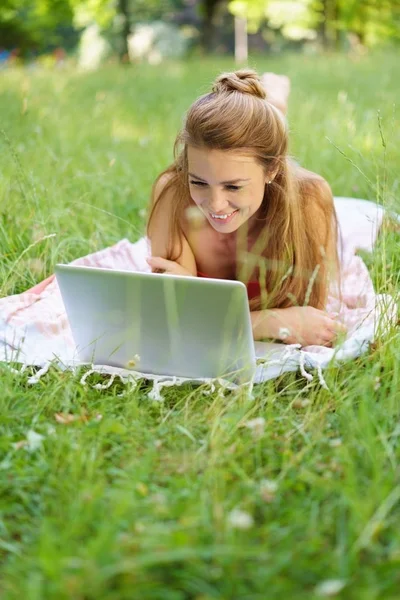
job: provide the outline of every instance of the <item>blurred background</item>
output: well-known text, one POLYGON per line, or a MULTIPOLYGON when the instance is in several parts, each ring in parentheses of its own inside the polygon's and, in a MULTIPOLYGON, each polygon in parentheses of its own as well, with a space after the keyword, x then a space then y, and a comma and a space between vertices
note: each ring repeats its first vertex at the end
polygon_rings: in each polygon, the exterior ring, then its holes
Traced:
MULTIPOLYGON (((289 105, 290 153, 302 166, 323 176, 331 185, 333 194, 371 199, 398 207, 400 192, 400 127, 397 106, 400 90, 400 0, 0 0, 0 281, 6 279, 2 294, 18 293, 52 272, 56 262, 65 262, 112 244, 124 237, 133 242, 145 233, 148 205, 154 180, 172 162, 174 142, 186 110, 197 96, 207 92, 218 73, 248 64, 257 70, 288 74, 292 87, 289 105), (57 237, 45 242, 47 233, 57 233, 57 237)), ((389 258, 386 266, 393 271, 389 258)))
POLYGON ((398 45, 400 41, 400 0, 0 0, 0 64, 3 68, 22 61, 31 65, 61 66, 71 61, 81 68, 90 70, 113 61, 127 63, 147 62, 154 65, 171 58, 199 57, 207 54, 234 55, 238 63, 247 61, 248 53, 278 54, 286 50, 314 54, 322 52, 340 50, 362 55, 372 48, 398 45))

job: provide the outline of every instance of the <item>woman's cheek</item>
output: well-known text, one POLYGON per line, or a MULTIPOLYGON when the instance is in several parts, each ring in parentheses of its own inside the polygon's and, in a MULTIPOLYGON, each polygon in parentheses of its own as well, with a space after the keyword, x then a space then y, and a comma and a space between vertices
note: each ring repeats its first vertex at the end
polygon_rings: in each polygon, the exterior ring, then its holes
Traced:
POLYGON ((204 201, 204 195, 199 192, 199 191, 192 188, 189 189, 192 200, 194 201, 196 205, 200 206, 204 201))

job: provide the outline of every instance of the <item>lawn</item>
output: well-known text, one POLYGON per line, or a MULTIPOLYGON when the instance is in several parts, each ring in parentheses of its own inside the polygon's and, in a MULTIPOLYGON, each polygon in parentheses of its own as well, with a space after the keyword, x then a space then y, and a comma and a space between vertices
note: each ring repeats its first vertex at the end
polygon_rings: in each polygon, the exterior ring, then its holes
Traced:
MULTIPOLYGON (((360 600, 400 598, 400 335, 395 329, 357 361, 325 371, 329 392, 293 373, 256 387, 253 400, 243 395, 206 395, 193 386, 166 390, 162 403, 148 399, 149 385, 130 390, 117 383, 104 392, 80 385, 80 375, 52 370, 34 387, 27 385, 28 373, 19 376, 0 365, 0 595, 2 599, 115 600, 305 599, 327 597, 360 600), (76 415, 71 424, 55 413, 76 415)), ((234 68, 229 59, 217 59, 151 67, 108 67, 92 75, 66 70, 17 69, 0 72, 0 295, 18 293, 52 273, 56 262, 70 260, 112 244, 124 237, 134 241, 144 234, 147 204, 153 179, 171 161, 173 142, 186 108, 197 95, 206 92, 218 71, 234 68)), ((295 56, 253 58, 252 67, 289 74, 292 84, 289 117, 292 134, 291 152, 304 166, 325 176, 335 194, 373 199, 399 210, 399 115, 395 103, 400 93, 398 56, 390 53, 358 58, 295 56)), ((382 238, 373 255, 363 255, 378 291, 399 294, 400 236, 390 232, 382 238)))

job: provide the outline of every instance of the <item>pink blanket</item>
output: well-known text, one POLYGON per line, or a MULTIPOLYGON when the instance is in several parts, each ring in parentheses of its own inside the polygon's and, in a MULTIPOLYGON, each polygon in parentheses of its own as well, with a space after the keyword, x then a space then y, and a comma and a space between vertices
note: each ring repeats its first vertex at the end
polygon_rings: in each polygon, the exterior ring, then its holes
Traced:
MULTIPOLYGON (((285 371, 299 369, 308 380, 313 378, 304 368, 317 368, 321 383, 325 384, 320 370, 333 360, 337 362, 354 358, 367 350, 369 343, 375 339, 378 325, 384 333, 397 319, 396 305, 390 296, 375 293, 367 268, 361 258, 355 255, 356 248, 372 251, 384 213, 384 209, 370 202, 348 198, 335 198, 335 205, 342 234, 343 250, 341 261, 342 285, 342 303, 338 296, 338 290, 331 287, 327 307, 329 311, 340 313, 338 318, 349 328, 346 341, 334 349, 317 346, 300 347, 299 345, 286 346, 282 344, 256 342, 256 351, 259 361, 255 383, 277 376, 285 371)), ((53 275, 21 294, 0 299, 0 361, 42 366, 41 374, 54 362, 63 368, 73 368, 81 364, 73 340, 55 276, 53 275)), ((134 244, 124 239, 113 246, 75 260, 72 264, 138 271, 150 271, 145 259, 150 250, 147 239, 143 238, 134 244)), ((132 379, 142 375, 118 369, 97 365, 94 370, 132 379)), ((183 379, 150 376, 155 382, 155 386, 173 383, 182 383, 183 379)), ((31 382, 37 381, 38 377, 32 377, 31 382)))

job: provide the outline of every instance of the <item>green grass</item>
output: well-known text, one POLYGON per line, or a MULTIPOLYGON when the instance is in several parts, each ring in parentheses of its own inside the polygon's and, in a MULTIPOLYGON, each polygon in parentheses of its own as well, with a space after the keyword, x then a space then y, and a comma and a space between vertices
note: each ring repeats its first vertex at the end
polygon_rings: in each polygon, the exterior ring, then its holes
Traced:
MULTIPOLYGON (((52 370, 34 387, 27 386, 27 373, 18 376, 0 366, 0 487, 0 597, 6 599, 145 599, 176 600, 318 598, 320 583, 333 578, 343 583, 338 599, 393 600, 400 597, 400 350, 398 330, 394 330, 360 359, 325 372, 330 393, 292 373, 256 387, 253 401, 242 395, 205 395, 191 386, 166 390, 164 402, 150 401, 146 383, 133 391, 117 383, 105 392, 80 386, 80 375, 52 370), (25 439, 30 430, 44 436, 34 451, 13 445, 25 439), (236 527, 231 514, 236 508, 251 516, 247 530, 236 527), (64 412, 83 417, 68 425, 56 422, 55 413, 64 412), (243 425, 252 418, 264 417, 266 426, 258 433, 243 425)), ((197 95, 206 91, 217 72, 234 66, 227 60, 216 60, 156 67, 108 68, 88 76, 71 71, 12 70, 0 72, 1 171, 0 176, 0 295, 19 293, 51 273, 57 261, 68 261, 126 238, 134 241, 144 234, 146 206, 153 178, 172 160, 172 144, 186 108, 197 95), (52 232, 57 237, 39 241, 52 232)), ((251 61, 259 69, 288 73, 292 80, 290 115, 293 154, 304 166, 325 176, 336 194, 375 199, 399 210, 399 113, 393 107, 400 93, 398 56, 389 54, 362 58, 289 56, 251 61)), ((378 291, 399 294, 399 236, 392 233, 382 238, 373 256, 364 255, 378 291)))

